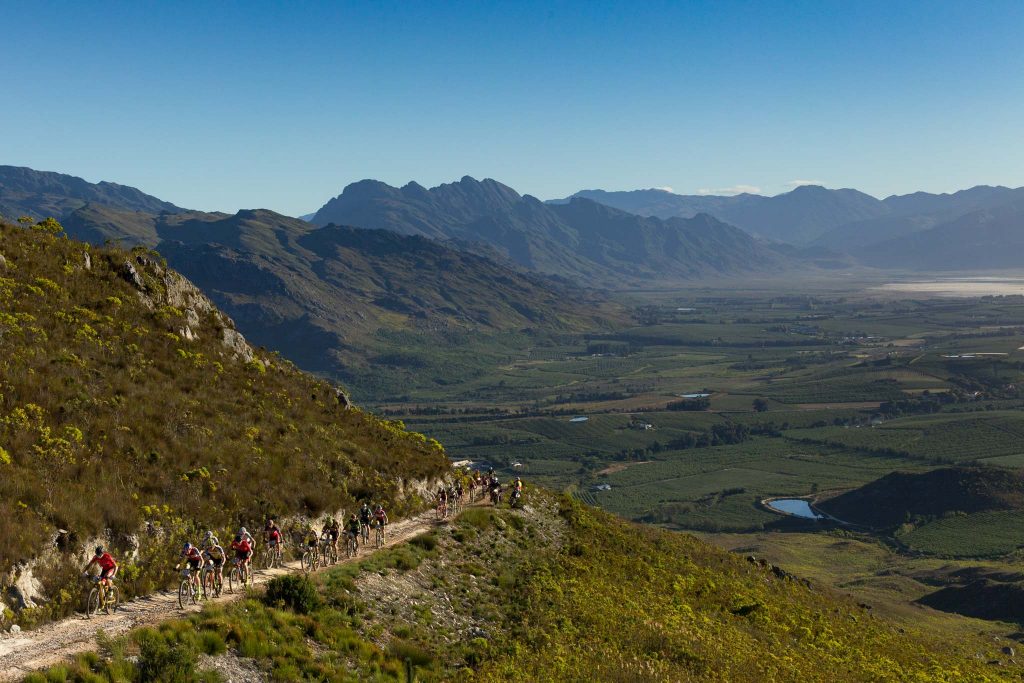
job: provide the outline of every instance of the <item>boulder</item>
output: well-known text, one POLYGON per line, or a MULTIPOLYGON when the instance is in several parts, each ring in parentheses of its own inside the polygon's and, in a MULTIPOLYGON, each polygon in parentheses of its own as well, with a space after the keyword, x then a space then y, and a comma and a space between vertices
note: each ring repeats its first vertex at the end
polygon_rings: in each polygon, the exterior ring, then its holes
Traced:
POLYGON ((6 269, 7 265, 7 261, 6 259, 2 253, 0 253, 0 269, 6 269))
POLYGON ((36 608, 39 602, 45 602, 45 598, 42 594, 42 587, 40 583, 34 576, 30 566, 26 564, 20 564, 15 566, 5 578, 3 582, 6 586, 5 592, 7 599, 14 611, 18 612, 25 609, 36 608))
POLYGON ((139 272, 131 262, 126 260, 119 268, 119 272, 122 277, 142 292, 146 290, 145 284, 139 272))
POLYGON ((247 343, 242 335, 236 330, 225 327, 222 333, 222 344, 231 351, 236 358, 240 358, 245 362, 249 362, 253 360, 253 355, 252 350, 247 343))
POLYGON ((340 388, 335 388, 335 392, 336 400, 338 404, 342 409, 346 410, 350 409, 352 405, 350 397, 340 388))
POLYGON ((87 251, 82 255, 84 256, 83 261, 83 266, 85 270, 91 270, 91 254, 87 251))

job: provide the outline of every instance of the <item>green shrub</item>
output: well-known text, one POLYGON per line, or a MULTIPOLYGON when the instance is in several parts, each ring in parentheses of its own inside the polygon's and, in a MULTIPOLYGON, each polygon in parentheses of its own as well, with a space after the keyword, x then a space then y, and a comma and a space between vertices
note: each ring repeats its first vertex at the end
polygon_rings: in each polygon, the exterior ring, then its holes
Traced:
POLYGON ((196 654, 187 644, 170 642, 158 632, 151 629, 143 629, 134 636, 140 648, 136 679, 141 683, 191 683, 195 673, 196 654))
POLYGON ((436 534, 431 532, 427 532, 414 537, 409 542, 410 544, 421 548, 427 551, 433 551, 437 546, 438 540, 436 534))
POLYGON ((317 608, 320 603, 320 598, 315 586, 306 575, 290 574, 283 576, 275 577, 268 583, 264 600, 268 605, 277 607, 286 606, 301 614, 307 614, 317 608))

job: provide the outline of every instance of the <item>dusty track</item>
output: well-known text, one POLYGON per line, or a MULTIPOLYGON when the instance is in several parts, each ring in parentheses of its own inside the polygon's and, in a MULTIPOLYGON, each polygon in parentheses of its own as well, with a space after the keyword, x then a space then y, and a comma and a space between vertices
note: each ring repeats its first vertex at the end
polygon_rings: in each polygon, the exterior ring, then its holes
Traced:
MULTIPOLYGON (((97 633, 101 631, 110 636, 122 635, 139 626, 154 624, 200 610, 202 605, 183 610, 179 609, 176 592, 162 591, 123 604, 114 614, 87 619, 81 614, 11 637, 0 639, 0 681, 18 680, 32 672, 68 659, 77 654, 95 648, 97 633)), ((413 536, 431 528, 439 523, 431 512, 390 525, 386 548, 401 543, 413 536)), ((288 562, 283 568, 255 571, 255 585, 264 584, 275 576, 300 571, 299 562, 288 562)), ((228 603, 243 597, 243 592, 232 594, 225 593, 213 602, 228 603)), ((340 564, 358 561, 378 551, 374 549, 367 551, 361 548, 357 557, 347 560, 341 560, 340 564)))

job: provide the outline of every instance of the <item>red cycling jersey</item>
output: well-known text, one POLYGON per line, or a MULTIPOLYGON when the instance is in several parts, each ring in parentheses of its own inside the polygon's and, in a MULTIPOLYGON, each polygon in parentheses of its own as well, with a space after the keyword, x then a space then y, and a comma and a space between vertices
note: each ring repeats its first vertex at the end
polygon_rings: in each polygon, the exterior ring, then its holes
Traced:
POLYGON ((279 529, 275 527, 268 532, 269 540, 276 541, 280 540, 281 536, 279 529))
POLYGON ((251 547, 248 541, 243 539, 241 542, 231 542, 231 548, 236 551, 240 553, 248 553, 251 551, 251 547))
POLYGON ((112 571, 116 567, 116 563, 114 559, 110 554, 105 552, 100 556, 94 559, 95 561, 104 572, 112 571))

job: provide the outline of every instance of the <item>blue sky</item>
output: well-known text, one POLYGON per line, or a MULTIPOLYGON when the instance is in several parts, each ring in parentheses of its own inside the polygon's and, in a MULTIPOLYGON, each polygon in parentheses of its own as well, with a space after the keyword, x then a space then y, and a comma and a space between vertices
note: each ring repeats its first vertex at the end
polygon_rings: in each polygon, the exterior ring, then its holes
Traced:
POLYGON ((541 198, 560 197, 583 188, 624 189, 665 186, 683 194, 750 187, 774 195, 798 181, 818 181, 830 187, 856 187, 877 196, 914 191, 950 191, 978 184, 1024 185, 1024 2, 517 2, 61 3, 0 0, 7 40, 0 62, 0 162, 130 184, 182 206, 210 210, 264 207, 295 215, 315 210, 348 183, 370 176, 397 185, 414 179, 428 187, 468 175, 494 178, 541 198))

